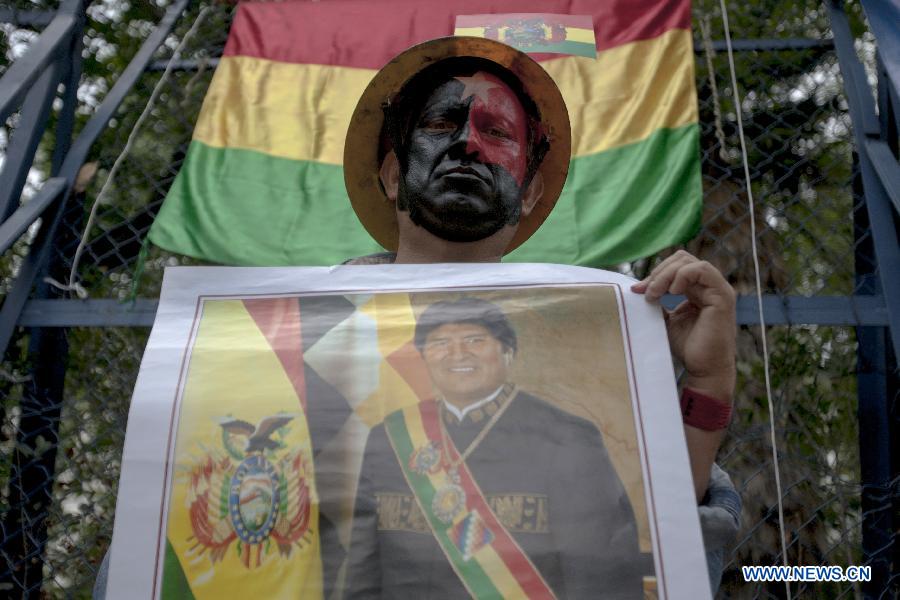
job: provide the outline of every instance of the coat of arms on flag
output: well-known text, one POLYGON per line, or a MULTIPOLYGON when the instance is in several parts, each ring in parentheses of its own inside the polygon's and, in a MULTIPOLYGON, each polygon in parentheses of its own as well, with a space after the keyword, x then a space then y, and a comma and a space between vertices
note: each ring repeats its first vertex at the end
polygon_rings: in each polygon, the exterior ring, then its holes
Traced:
POLYGON ((221 450, 208 449, 189 470, 189 493, 187 498, 195 547, 200 554, 208 550, 212 564, 222 560, 232 543, 237 544, 239 554, 247 568, 261 567, 263 555, 274 551, 272 541, 282 556, 289 558, 295 544, 299 546, 313 533, 310 529, 311 503, 311 473, 307 459, 301 450, 291 449, 281 440, 274 440, 269 437, 276 433, 283 440, 285 427, 295 417, 286 415, 265 417, 257 426, 240 419, 229 418, 222 421, 221 450), (242 436, 246 441, 235 441, 242 436))
POLYGON ((442 594, 480 598, 555 598, 573 589, 596 589, 638 598, 661 582, 678 590, 678 577, 662 580, 661 560, 684 562, 692 552, 660 545, 664 539, 696 541, 694 564, 702 564, 699 534, 692 492, 645 476, 659 468, 689 470, 684 447, 677 453, 677 403, 664 403, 665 386, 652 381, 673 377, 667 353, 646 346, 654 335, 666 335, 661 318, 642 300, 626 299, 623 276, 569 267, 493 265, 469 267, 384 265, 327 269, 182 268, 167 271, 159 314, 145 354, 129 420, 108 593, 140 593, 155 598, 363 598, 380 589, 387 596, 442 594))
POLYGON ((300 326, 292 302, 277 299, 269 301, 219 301, 206 304, 197 325, 180 404, 166 532, 166 552, 161 581, 161 598, 218 598, 244 592, 249 598, 259 593, 279 595, 296 593, 308 597, 320 596, 322 585, 318 510, 319 506, 311 444, 303 399, 303 381, 288 349, 300 326))
POLYGON ((456 18, 455 35, 481 37, 497 40, 529 53, 551 53, 566 54, 595 58, 597 54, 593 20, 591 15, 565 15, 533 13, 461 15, 456 18))

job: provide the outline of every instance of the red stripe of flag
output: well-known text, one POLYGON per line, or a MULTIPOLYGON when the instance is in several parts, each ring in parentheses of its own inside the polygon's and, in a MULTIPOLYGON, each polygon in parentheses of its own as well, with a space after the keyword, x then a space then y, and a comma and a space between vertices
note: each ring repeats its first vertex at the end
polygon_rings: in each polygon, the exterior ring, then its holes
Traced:
MULTIPOLYGON (((529 598, 553 600, 554 595, 542 578, 535 567, 497 519, 471 475, 464 461, 458 468, 461 484, 466 493, 468 510, 477 510, 494 535, 493 547, 529 598)), ((432 401, 419 404, 424 429, 429 440, 441 440, 439 417, 437 403, 432 401)), ((452 461, 458 460, 459 455, 451 440, 446 449, 452 461)))
MULTIPOLYGON (((598 51, 640 40, 654 38, 671 29, 690 29, 690 0, 613 0, 602 2, 594 0, 457 0, 451 3, 440 0, 343 0, 326 2, 256 2, 240 4, 224 52, 226 56, 247 56, 291 63, 378 69, 406 48, 429 39, 453 35, 457 15, 493 13, 527 12, 592 15, 598 51)), ((537 60, 560 57, 552 54, 531 55, 537 60)))
POLYGON ((243 299, 244 306, 275 353, 292 384, 300 401, 301 407, 306 410, 306 393, 305 374, 302 350, 301 325, 299 300, 294 298, 243 299))
POLYGON ((421 402, 419 406, 424 431, 429 441, 441 442, 441 433, 438 418, 437 402, 433 400, 421 402))

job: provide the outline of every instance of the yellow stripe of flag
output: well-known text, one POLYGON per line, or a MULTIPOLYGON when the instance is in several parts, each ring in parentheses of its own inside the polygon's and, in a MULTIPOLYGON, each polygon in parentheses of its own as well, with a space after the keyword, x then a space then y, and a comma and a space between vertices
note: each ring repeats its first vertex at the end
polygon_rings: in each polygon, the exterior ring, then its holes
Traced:
POLYGON ((588 29, 572 27, 566 27, 566 41, 578 42, 592 44, 592 45, 596 43, 595 35, 593 29, 588 29))
POLYGON ((485 27, 456 27, 453 35, 460 36, 478 37, 482 38, 485 37, 485 27))
POLYGON ((378 335, 378 350, 383 359, 379 368, 379 388, 357 406, 354 410, 367 426, 372 427, 382 422, 385 416, 399 409, 415 405, 420 401, 403 377, 384 359, 398 350, 412 339, 414 332, 415 317, 407 293, 376 294, 358 309, 372 318, 376 323, 378 335))
MULTIPOLYGON (((344 138, 356 101, 376 72, 368 69, 283 63, 250 57, 223 57, 215 74, 194 133, 194 139, 213 147, 248 149, 279 157, 338 165, 342 163, 344 138)), ((697 121, 691 36, 689 30, 673 29, 656 38, 635 42, 600 52, 596 61, 574 56, 548 60, 542 64, 559 86, 570 113, 573 136, 573 157, 585 156, 643 140, 659 128, 675 128, 697 121)))

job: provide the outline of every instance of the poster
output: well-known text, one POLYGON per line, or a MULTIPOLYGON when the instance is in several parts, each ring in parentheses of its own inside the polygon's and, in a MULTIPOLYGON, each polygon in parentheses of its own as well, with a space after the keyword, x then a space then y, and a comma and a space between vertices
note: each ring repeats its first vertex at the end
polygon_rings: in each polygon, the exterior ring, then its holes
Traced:
POLYGON ((439 596, 443 598, 598 598, 598 590, 627 598, 696 598, 706 570, 665 328, 659 309, 629 291, 630 278, 594 269, 548 265, 376 265, 323 268, 250 268, 182 267, 166 271, 158 313, 142 362, 129 417, 112 550, 108 597, 185 598, 349 598, 439 596))

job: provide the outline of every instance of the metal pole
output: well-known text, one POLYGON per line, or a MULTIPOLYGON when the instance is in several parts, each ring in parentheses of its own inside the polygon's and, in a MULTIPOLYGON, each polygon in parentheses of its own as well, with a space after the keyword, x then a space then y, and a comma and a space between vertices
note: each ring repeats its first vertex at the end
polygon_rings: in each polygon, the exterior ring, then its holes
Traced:
MULTIPOLYGON (((894 347, 892 353, 890 345, 886 354, 887 382, 887 397, 891 408, 888 416, 891 439, 890 456, 894 457, 890 475, 893 483, 892 499, 889 499, 893 516, 894 535, 897 536, 896 530, 900 525, 900 374, 897 357, 899 349, 894 347)), ((896 86, 892 85, 885 66, 881 58, 880 53, 876 53, 878 80, 878 104, 882 138, 886 141, 892 156, 896 159, 900 154, 900 99, 896 91, 896 86)), ((894 586, 895 594, 900 586, 900 543, 895 538, 893 554, 893 571, 888 586, 894 586)))
MULTIPOLYGON (((860 462, 861 500, 863 514, 862 531, 863 563, 872 567, 872 580, 861 585, 866 598, 879 598, 888 587, 891 574, 892 521, 890 509, 891 451, 891 433, 889 424, 888 369, 887 346, 889 344, 886 327, 857 327, 857 384, 860 462)), ((855 265, 858 294, 877 294, 880 287, 873 260, 874 252, 871 236, 866 235, 869 229, 868 213, 864 205, 860 204, 854 210, 855 265)), ((854 197, 861 197, 862 190, 861 176, 857 167, 854 185, 854 197)))
MULTIPOLYGON (((29 381, 25 384, 20 405, 20 418, 10 477, 10 510, 3 519, 4 544, 3 551, 10 570, 2 579, 24 598, 40 598, 43 580, 44 552, 47 540, 47 515, 52 503, 60 417, 64 398, 64 382, 68 358, 67 329, 34 328, 29 331, 28 363, 31 367, 29 381)), ((71 0, 59 10, 72 12, 76 19, 65 63, 63 105, 58 115, 50 174, 56 176, 71 145, 77 102, 77 92, 82 71, 82 33, 85 21, 84 4, 79 0, 71 0)), ((54 241, 54 247, 49 262, 49 275, 59 278, 63 269, 59 252, 72 238, 71 228, 65 226, 54 241)), ((83 212, 81 204, 73 203, 64 218, 77 227, 83 212)), ((37 298, 50 298, 58 296, 48 285, 40 284, 37 290, 37 298)), ((55 67, 47 70, 57 72, 55 67)))
POLYGON ((0 222, 4 221, 16 210, 28 173, 33 162, 35 153, 45 128, 51 105, 55 97, 58 84, 64 75, 60 71, 60 66, 57 62, 50 64, 37 80, 25 98, 21 113, 21 119, 11 138, 2 169, 0 169, 0 222))
POLYGON ((890 345, 900 339, 900 255, 897 250, 897 231, 888 194, 869 155, 870 142, 884 135, 861 64, 855 54, 854 39, 840 1, 832 0, 828 5, 835 46, 843 78, 856 142, 854 196, 865 200, 854 211, 855 258, 856 280, 860 294, 884 294, 889 327, 858 327, 858 407, 860 446, 861 501, 863 513, 862 534, 863 562, 872 567, 872 579, 862 585, 866 598, 890 598, 897 566, 893 564, 896 545, 892 499, 895 494, 892 483, 898 469, 898 462, 891 453, 899 431, 891 414, 892 395, 897 389, 897 364, 890 345))

